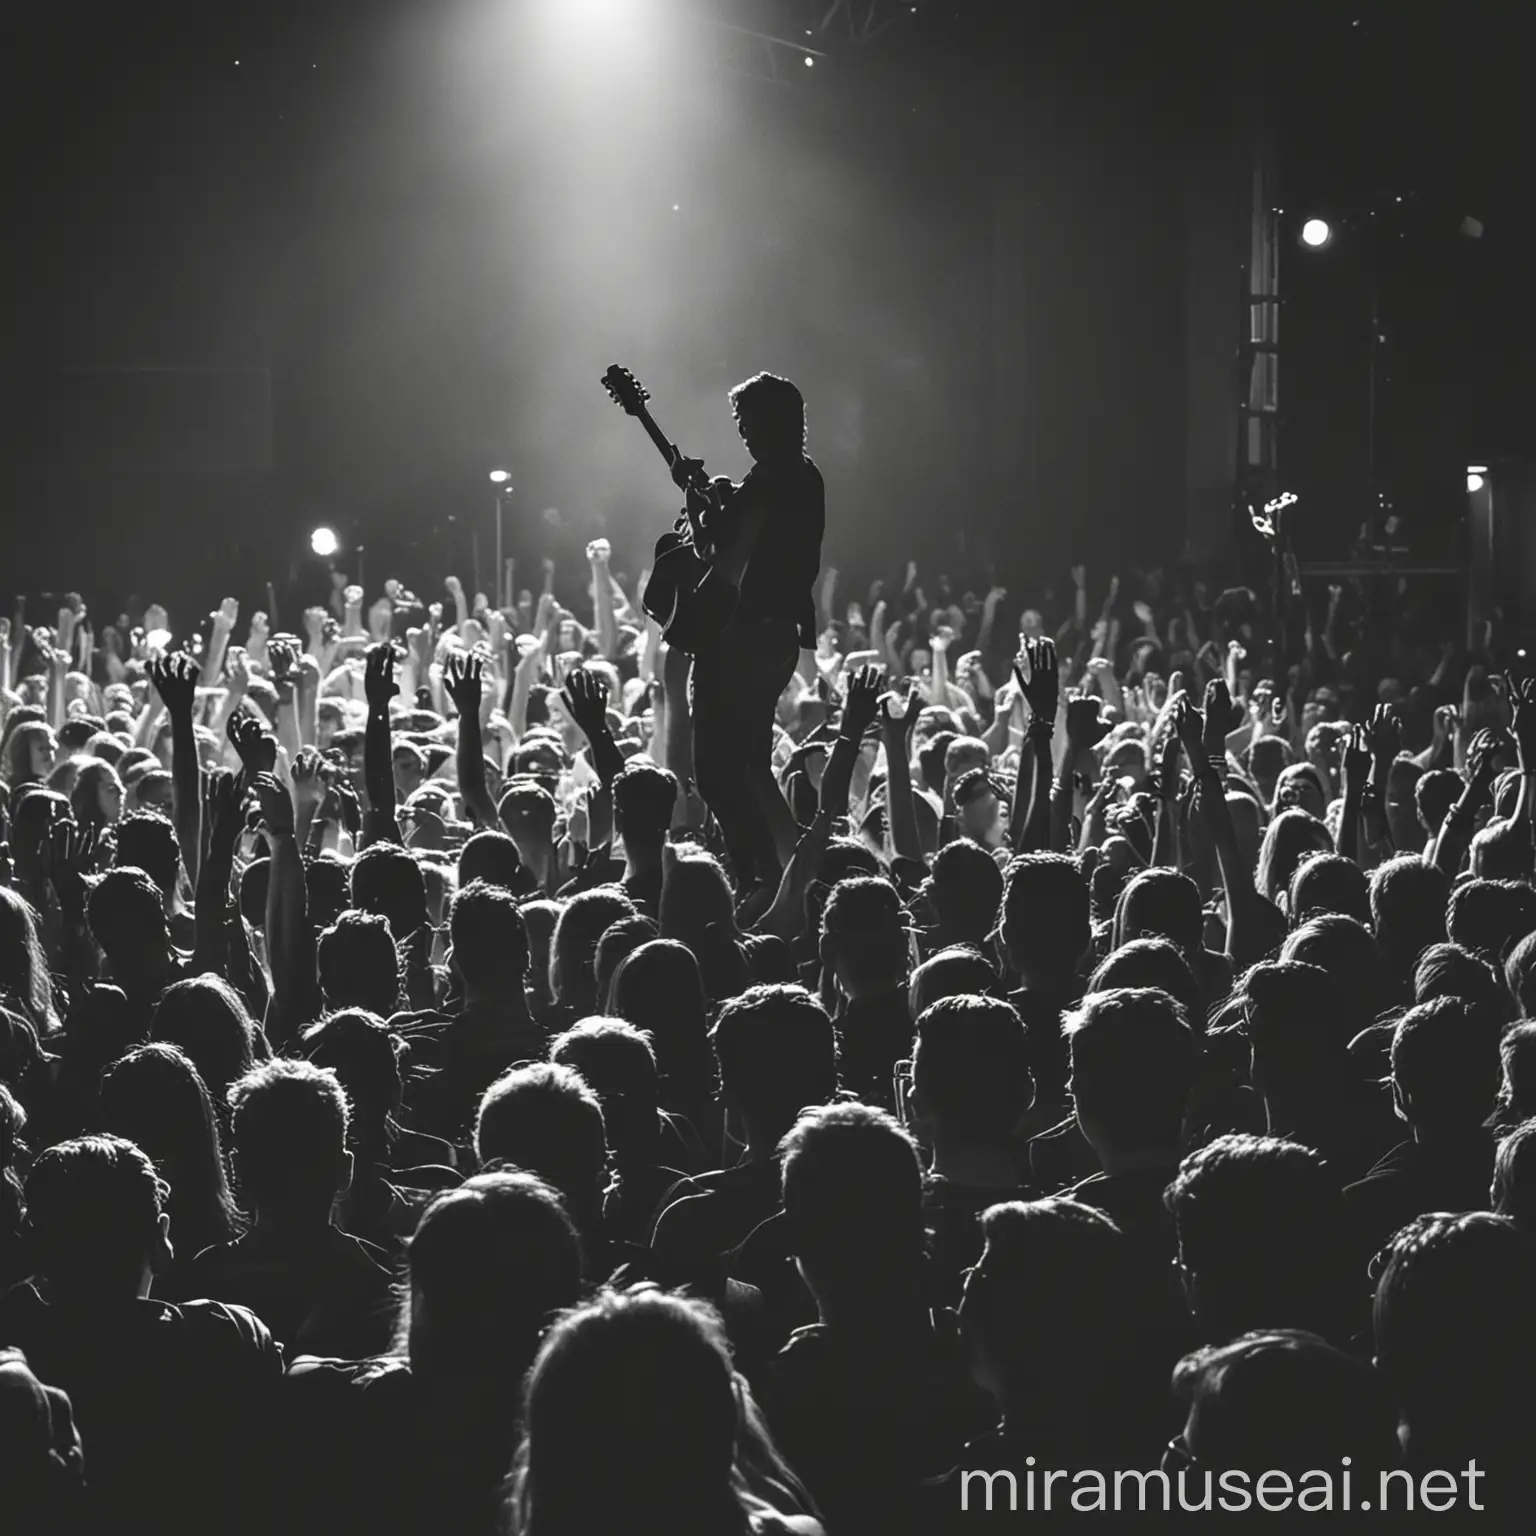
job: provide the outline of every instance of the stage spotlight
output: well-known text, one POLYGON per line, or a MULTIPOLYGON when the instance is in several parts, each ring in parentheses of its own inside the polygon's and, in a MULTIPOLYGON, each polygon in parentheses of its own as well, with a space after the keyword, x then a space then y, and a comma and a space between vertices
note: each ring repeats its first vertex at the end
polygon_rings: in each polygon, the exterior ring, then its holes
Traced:
POLYGON ((1312 218, 1305 221, 1301 230, 1302 243, 1312 249, 1322 249, 1332 242, 1333 234, 1332 227, 1326 220, 1319 218, 1312 218))
POLYGON ((1485 480, 1482 474, 1475 472, 1469 472, 1467 476, 1467 489, 1470 494, 1481 490, 1484 486, 1485 480))
POLYGON ((489 474, 489 478, 492 483, 499 486, 505 484, 510 478, 509 472, 503 469, 493 469, 489 474))
POLYGON ((323 559, 331 559, 340 552, 341 542, 336 532, 331 528, 322 526, 313 531, 310 538, 310 546, 313 553, 323 559))

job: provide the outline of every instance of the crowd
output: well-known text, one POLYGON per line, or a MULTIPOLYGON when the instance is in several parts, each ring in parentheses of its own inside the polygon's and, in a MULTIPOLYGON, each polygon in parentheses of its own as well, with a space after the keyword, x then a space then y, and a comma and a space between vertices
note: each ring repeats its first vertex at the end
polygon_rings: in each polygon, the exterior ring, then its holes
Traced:
POLYGON ((371 607, 346 579, 290 633, 227 600, 199 627, 150 608, 99 630, 77 597, 48 626, 0 630, 0 991, 0 1529, 682 1536, 874 1536, 985 1525, 976 1473, 1015 1473, 1021 1523, 1086 1518, 1094 1477, 1160 1469, 1192 1507, 1226 1474, 1383 1473, 1462 1479, 1461 1508, 1522 1508, 1536 1408, 1536 968, 1536 687, 1409 624, 1385 633, 1344 588, 1317 614, 1166 573, 1112 581, 1095 612, 1083 568, 1043 611, 918 575, 843 602, 834 570, 818 586, 820 638, 780 700, 774 766, 799 839, 777 883, 738 883, 691 780, 688 658, 667 648, 594 543, 580 619, 547 590, 499 611, 451 579, 441 605, 392 583, 371 607), (1065 1471, 1051 1516, 1022 1502, 1035 1468, 1065 1471))

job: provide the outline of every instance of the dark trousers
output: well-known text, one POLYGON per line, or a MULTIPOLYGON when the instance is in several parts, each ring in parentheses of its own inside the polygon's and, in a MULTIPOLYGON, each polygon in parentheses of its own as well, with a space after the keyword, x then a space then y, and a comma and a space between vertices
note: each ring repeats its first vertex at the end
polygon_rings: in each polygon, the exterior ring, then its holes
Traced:
POLYGON ((740 887, 777 877, 780 866, 767 806, 780 794, 771 768, 776 706, 799 661, 798 626, 789 619, 733 622, 714 645, 704 647, 694 659, 690 684, 694 769, 698 791, 719 824, 740 887))

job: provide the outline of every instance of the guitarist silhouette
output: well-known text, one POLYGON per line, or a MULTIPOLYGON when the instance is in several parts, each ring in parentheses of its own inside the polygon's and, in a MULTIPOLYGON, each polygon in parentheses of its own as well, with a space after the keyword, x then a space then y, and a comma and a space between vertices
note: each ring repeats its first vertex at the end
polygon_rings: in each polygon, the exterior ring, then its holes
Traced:
POLYGON ((704 479, 702 462, 676 455, 671 469, 677 485, 707 498, 705 555, 715 572, 737 591, 734 611, 716 639, 695 649, 690 687, 695 775, 698 791, 718 821, 736 873, 739 894, 763 882, 775 882, 793 851, 799 830, 773 776, 772 755, 776 707, 798 664, 800 651, 815 645, 813 589, 819 573, 825 521, 824 482, 805 450, 805 410, 800 390, 786 379, 763 372, 732 389, 729 395, 738 430, 755 465, 738 486, 704 479))

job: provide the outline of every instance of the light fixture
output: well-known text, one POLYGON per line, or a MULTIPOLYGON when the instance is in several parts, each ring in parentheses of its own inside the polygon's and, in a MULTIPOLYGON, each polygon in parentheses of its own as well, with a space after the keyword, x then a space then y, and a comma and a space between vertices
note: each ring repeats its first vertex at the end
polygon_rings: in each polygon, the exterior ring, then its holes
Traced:
POLYGON ((318 558, 327 559, 335 557, 340 552, 341 540, 333 528, 322 526, 313 530, 310 539, 311 550, 318 558))
POLYGON ((1315 217, 1306 220, 1301 229, 1301 242, 1311 249, 1322 249, 1332 242, 1333 230, 1327 220, 1315 217))
POLYGON ((1470 494, 1482 490, 1486 482, 1482 474, 1470 471, 1467 476, 1467 489, 1470 494))
POLYGON ((503 469, 493 469, 489 474, 489 480, 494 484, 499 486, 504 485, 510 480, 510 473, 503 469))

